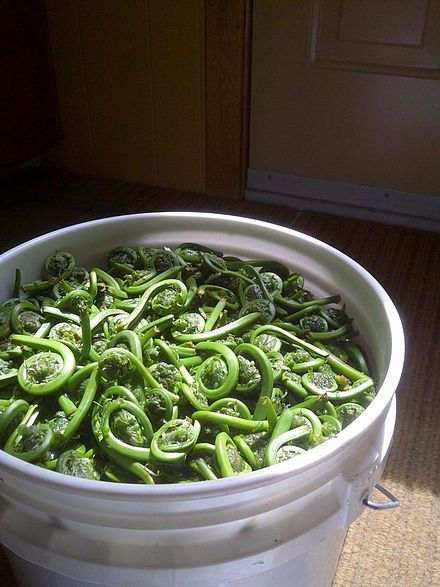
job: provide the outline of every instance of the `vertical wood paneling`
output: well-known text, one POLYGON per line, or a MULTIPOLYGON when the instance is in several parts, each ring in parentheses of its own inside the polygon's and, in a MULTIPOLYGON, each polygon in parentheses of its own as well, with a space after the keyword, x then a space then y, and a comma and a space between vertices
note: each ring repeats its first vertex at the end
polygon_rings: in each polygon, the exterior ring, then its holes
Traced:
POLYGON ((90 123, 78 25, 76 4, 76 0, 66 0, 62 2, 55 0, 46 0, 48 22, 57 86, 63 130, 63 141, 61 145, 51 156, 51 161, 66 169, 86 174, 91 174, 95 173, 94 159, 90 128, 90 123))
POLYGON ((151 96, 148 90, 148 78, 145 6, 144 0, 132 0, 128 3, 117 0, 79 0, 78 7, 80 33, 96 165, 96 174, 148 183, 156 183, 154 160, 154 134, 153 130, 151 96))
POLYGON ((203 164, 205 147, 204 142, 204 121, 202 117, 204 96, 201 95, 201 73, 200 61, 201 57, 200 12, 201 6, 198 0, 151 0, 147 1, 149 27, 148 34, 150 41, 157 156, 158 168, 158 181, 160 185, 197 191, 204 191, 204 179, 203 164))
POLYGON ((165 187, 235 198, 242 196, 247 158, 247 120, 246 51, 248 36, 250 0, 178 0, 92 0, 47 0, 54 57, 56 67, 65 140, 54 156, 55 163, 70 170, 165 187))
POLYGON ((223 197, 237 199, 243 196, 247 155, 247 122, 248 100, 247 89, 248 63, 247 54, 249 43, 250 3, 246 0, 211 0, 206 3, 206 41, 207 143, 207 152, 206 169, 208 194, 223 197))
POLYGON ((207 144, 206 121, 207 103, 206 80, 206 37, 207 33, 205 23, 205 14, 206 16, 205 4, 206 0, 198 0, 198 10, 199 50, 199 82, 200 104, 200 109, 201 149, 202 153, 201 160, 201 170, 202 186, 201 193, 207 193, 207 169, 206 165, 207 155, 207 144))

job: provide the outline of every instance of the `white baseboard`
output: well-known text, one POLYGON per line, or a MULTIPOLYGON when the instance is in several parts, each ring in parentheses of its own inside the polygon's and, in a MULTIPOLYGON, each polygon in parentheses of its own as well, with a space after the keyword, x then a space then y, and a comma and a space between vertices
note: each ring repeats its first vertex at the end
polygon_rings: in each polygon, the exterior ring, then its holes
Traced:
POLYGON ((354 184, 296 176, 288 174, 249 169, 247 176, 247 187, 245 195, 246 200, 289 207, 301 211, 314 211, 336 215, 421 229, 440 233, 440 196, 411 193, 354 184))

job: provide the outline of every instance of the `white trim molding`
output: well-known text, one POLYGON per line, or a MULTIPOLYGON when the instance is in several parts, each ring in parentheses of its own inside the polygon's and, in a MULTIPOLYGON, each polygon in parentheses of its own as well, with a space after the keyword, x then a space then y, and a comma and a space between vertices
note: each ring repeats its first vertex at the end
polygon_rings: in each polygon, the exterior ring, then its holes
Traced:
POLYGON ((247 175, 246 200, 293 208, 299 211, 312 211, 414 228, 436 232, 440 232, 440 195, 419 194, 362 185, 290 175, 285 173, 249 169, 247 175))

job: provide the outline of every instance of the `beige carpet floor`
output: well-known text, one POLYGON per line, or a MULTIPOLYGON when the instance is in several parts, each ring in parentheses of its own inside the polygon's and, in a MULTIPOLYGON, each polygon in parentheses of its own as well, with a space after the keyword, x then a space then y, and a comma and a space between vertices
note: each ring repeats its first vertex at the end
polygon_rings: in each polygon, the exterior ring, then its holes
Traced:
MULTIPOLYGON (((432 587, 440 585, 440 344, 440 234, 314 213, 303 212, 242 201, 238 202, 210 199, 205 196, 96 178, 80 177, 47 170, 38 170, 1 182, 2 203, 0 250, 5 250, 32 237, 56 228, 95 218, 125 213, 167 210, 187 210, 221 212, 261 219, 290 227, 319 238, 346 253, 370 271, 386 289, 397 306, 404 325, 407 349, 404 373, 397 392, 398 414, 394 443, 382 482, 401 502, 400 508, 383 512, 368 510, 352 525, 348 533, 333 587, 432 587)), ((0 556, 0 583, 2 587, 12 587, 16 584, 5 558, 0 556)))

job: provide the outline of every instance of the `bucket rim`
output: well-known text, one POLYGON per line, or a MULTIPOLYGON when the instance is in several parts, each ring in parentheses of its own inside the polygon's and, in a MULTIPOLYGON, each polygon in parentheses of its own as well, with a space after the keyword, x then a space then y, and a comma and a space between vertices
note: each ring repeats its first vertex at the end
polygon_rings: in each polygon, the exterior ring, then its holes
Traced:
POLYGON ((384 413, 392 400, 401 377, 404 363, 405 347, 404 331, 398 311, 389 295, 375 277, 356 261, 338 249, 317 238, 292 228, 285 227, 274 223, 242 216, 209 212, 161 211, 109 216, 78 223, 37 236, 8 250, 0 255, 0 263, 21 252, 32 248, 36 244, 104 224, 115 224, 141 220, 174 219, 210 220, 255 227, 297 239, 323 250, 342 261, 369 284, 384 307, 390 333, 390 359, 382 383, 377 391, 377 395, 360 416, 336 436, 294 458, 275 465, 234 477, 183 484, 168 484, 146 485, 97 481, 77 478, 41 468, 0 451, 0 466, 12 476, 34 482, 41 486, 95 498, 102 497, 132 500, 142 498, 150 500, 178 500, 208 498, 221 494, 237 493, 281 481, 288 477, 293 477, 321 465, 332 457, 342 453, 367 431, 370 426, 384 413))

